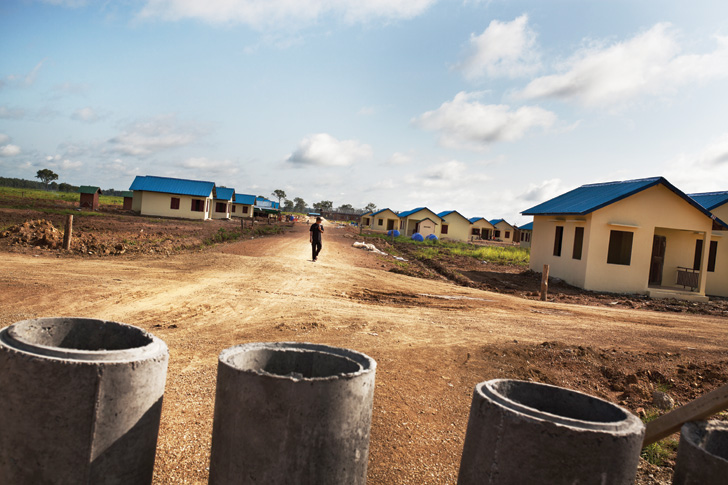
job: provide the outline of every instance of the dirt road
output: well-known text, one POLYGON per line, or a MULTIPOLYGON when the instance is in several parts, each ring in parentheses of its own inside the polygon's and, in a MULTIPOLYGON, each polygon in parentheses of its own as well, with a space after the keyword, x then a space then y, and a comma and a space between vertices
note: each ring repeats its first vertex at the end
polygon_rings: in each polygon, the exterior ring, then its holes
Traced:
POLYGON ((223 348, 250 341, 308 341, 351 348, 370 354, 378 363, 369 470, 369 483, 453 483, 456 479, 473 385, 497 377, 531 378, 585 391, 634 408, 644 403, 652 383, 671 380, 678 398, 699 395, 726 381, 728 321, 724 318, 536 302, 382 271, 380 257, 351 247, 353 240, 344 230, 328 227, 319 261, 312 263, 306 226, 299 226, 284 235, 246 241, 168 257, 86 258, 2 253, 0 257, 0 328, 22 319, 46 316, 79 316, 115 320, 143 327, 166 341, 171 352, 155 473, 156 483, 206 483, 212 422, 217 356, 223 348), (638 384, 622 382, 633 374, 638 384))

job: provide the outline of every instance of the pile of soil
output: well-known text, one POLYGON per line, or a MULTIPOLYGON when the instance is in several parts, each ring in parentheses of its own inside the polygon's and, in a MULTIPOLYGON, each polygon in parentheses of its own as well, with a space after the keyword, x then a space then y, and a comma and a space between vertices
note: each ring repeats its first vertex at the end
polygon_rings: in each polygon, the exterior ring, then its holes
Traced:
POLYGON ((27 246, 46 247, 52 249, 56 249, 62 246, 63 238, 63 234, 51 222, 44 219, 32 220, 13 226, 9 229, 0 233, 0 237, 6 238, 10 238, 10 244, 16 246, 27 246))

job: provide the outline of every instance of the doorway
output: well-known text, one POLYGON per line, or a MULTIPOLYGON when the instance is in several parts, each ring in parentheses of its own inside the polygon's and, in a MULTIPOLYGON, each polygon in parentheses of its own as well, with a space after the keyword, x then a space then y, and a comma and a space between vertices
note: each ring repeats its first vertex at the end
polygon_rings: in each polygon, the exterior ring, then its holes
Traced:
POLYGON ((648 284, 658 286, 662 284, 662 278, 666 247, 666 236, 653 235, 653 244, 650 268, 648 284))

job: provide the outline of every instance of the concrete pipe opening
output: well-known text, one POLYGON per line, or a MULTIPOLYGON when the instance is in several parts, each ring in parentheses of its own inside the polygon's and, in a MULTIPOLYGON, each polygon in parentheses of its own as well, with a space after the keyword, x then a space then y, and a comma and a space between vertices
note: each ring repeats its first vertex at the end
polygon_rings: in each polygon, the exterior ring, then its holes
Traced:
POLYGON ((466 435, 458 483, 463 484, 486 483, 519 483, 536 482, 549 484, 608 483, 630 483, 636 474, 644 430, 644 426, 638 418, 627 411, 609 402, 579 392, 545 384, 504 379, 497 379, 478 384, 475 388, 466 435))
POLYGON ((308 343, 250 343, 223 350, 219 358, 210 468, 210 483, 365 483, 372 409, 376 362, 364 354, 352 350, 308 343))
POLYGON ((673 483, 675 485, 713 485, 724 484, 728 478, 728 423, 719 421, 688 422, 682 426, 673 483))
POLYGON ((142 329, 118 322, 81 318, 42 318, 18 322, 0 331, 0 407, 0 428, 7 432, 0 433, 0 476, 19 484, 44 482, 63 483, 151 483, 168 358, 167 346, 160 340, 142 329))

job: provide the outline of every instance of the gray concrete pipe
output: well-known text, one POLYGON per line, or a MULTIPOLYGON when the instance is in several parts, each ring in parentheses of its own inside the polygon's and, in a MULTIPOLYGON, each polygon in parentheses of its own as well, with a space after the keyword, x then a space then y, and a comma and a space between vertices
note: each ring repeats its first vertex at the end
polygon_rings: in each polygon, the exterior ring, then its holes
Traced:
POLYGON ((18 322, 0 331, 0 482, 17 485, 45 483, 54 484, 151 484, 169 351, 164 342, 139 328, 115 322, 80 318, 42 318, 18 322))
POLYGON ((219 357, 210 467, 210 484, 264 483, 269 484, 311 483, 320 484, 364 484, 366 477, 376 364, 373 359, 356 351, 308 343, 289 343, 250 343, 223 350, 219 357))
POLYGON ((719 421, 688 422, 682 426, 675 470, 673 480, 673 485, 722 485, 728 482, 728 423, 719 421))
POLYGON ((524 484, 528 483, 551 484, 624 484, 633 482, 636 474, 645 427, 638 418, 627 411, 609 402, 578 392, 550 385, 505 379, 497 379, 480 383, 475 386, 461 462, 458 484, 524 484))

